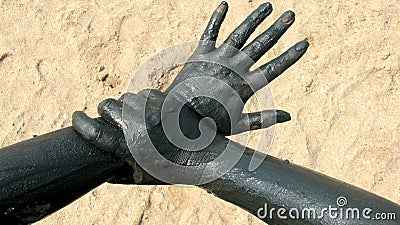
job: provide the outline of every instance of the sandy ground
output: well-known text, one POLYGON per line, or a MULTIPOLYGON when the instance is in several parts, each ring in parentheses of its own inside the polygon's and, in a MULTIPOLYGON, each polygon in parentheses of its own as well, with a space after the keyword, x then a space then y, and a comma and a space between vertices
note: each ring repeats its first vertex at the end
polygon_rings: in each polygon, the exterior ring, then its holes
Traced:
MULTIPOLYGON (((293 118, 291 122, 277 126, 275 140, 270 153, 275 156, 326 174, 373 192, 400 204, 400 126, 400 68, 399 64, 400 22, 398 18, 400 0, 346 0, 289 0, 284 1, 272 1, 275 12, 256 30, 257 35, 265 29, 281 14, 289 8, 296 12, 296 22, 272 50, 261 61, 265 63, 298 41, 307 38, 311 44, 307 54, 292 68, 270 85, 277 108, 288 110, 293 118)), ((108 0, 78 1, 0 1, 0 146, 5 146, 70 125, 72 112, 82 109, 92 116, 96 116, 96 106, 104 98, 117 97, 125 91, 132 75, 141 63, 157 52, 174 44, 198 39, 212 12, 219 2, 202 0, 182 1, 136 0, 116 2, 108 0), (107 73, 109 78, 101 81, 107 73)), ((128 186, 104 184, 58 212, 36 224, 262 224, 257 218, 230 204, 218 199, 196 187, 182 187, 128 186)), ((225 38, 261 1, 230 0, 230 11, 222 28, 220 37, 225 38)))

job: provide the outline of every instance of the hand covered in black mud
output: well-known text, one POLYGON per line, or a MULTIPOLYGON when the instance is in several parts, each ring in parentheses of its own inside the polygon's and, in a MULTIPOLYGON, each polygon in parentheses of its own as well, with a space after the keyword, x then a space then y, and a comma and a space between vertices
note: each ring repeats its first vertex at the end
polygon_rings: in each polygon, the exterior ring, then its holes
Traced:
MULTIPOLYGON (((285 13, 268 29, 247 46, 242 48, 246 41, 254 30, 272 11, 271 3, 262 4, 233 32, 221 46, 217 47, 215 43, 221 24, 225 17, 228 7, 227 3, 222 2, 212 16, 196 50, 168 89, 163 93, 157 90, 143 90, 137 94, 127 93, 118 100, 108 99, 100 103, 98 109, 101 119, 91 119, 82 112, 75 112, 73 116, 73 126, 85 138, 97 146, 114 154, 135 168, 139 168, 137 164, 137 157, 150 166, 154 164, 169 164, 160 166, 170 172, 171 176, 176 176, 168 162, 179 165, 196 167, 201 169, 183 176, 176 182, 181 183, 194 183, 193 180, 202 179, 207 162, 211 162, 221 154, 228 142, 222 135, 229 135, 268 127, 280 122, 290 121, 290 115, 286 112, 278 110, 269 110, 252 113, 242 113, 244 105, 252 95, 270 82, 301 58, 306 51, 308 46, 306 41, 299 42, 280 56, 262 66, 257 70, 249 70, 278 40, 294 21, 294 13, 290 11, 285 13), (168 161, 162 160, 155 154, 147 154, 148 149, 154 149, 168 161), (162 126, 163 122, 171 125, 162 126)), ((134 171, 141 171, 135 180, 139 182, 149 176, 140 169, 134 171)))
POLYGON ((167 88, 166 93, 174 92, 188 102, 201 116, 213 118, 217 126, 219 133, 226 135, 241 133, 246 131, 264 128, 290 120, 289 113, 279 110, 266 110, 261 112, 247 113, 242 113, 244 105, 252 95, 280 75, 301 58, 308 48, 308 43, 304 41, 299 42, 278 57, 263 65, 259 69, 250 70, 253 65, 270 49, 274 46, 283 34, 295 22, 295 14, 291 11, 284 12, 274 24, 245 47, 243 46, 259 24, 272 12, 272 6, 269 2, 262 4, 241 23, 220 46, 216 48, 216 42, 221 25, 228 10, 227 2, 222 2, 214 12, 202 36, 197 48, 171 85, 167 88), (176 90, 179 85, 185 87, 176 90))
POLYGON ((217 158, 224 150, 228 140, 217 134, 215 124, 210 123, 187 106, 180 108, 174 106, 179 103, 157 90, 142 90, 138 94, 128 93, 123 95, 119 100, 107 99, 99 104, 98 111, 101 117, 100 119, 91 119, 85 113, 77 111, 73 115, 73 127, 86 139, 98 147, 118 157, 131 165, 134 171, 134 181, 138 184, 160 183, 157 179, 170 183, 198 184, 200 180, 204 179, 205 171, 207 164, 217 158), (175 127, 163 127, 160 120, 171 120, 171 115, 179 112, 179 117, 175 127), (168 103, 171 107, 162 112, 160 105, 168 103), (190 168, 191 172, 182 173, 182 167, 190 168), (182 139, 187 137, 187 143, 182 139), (140 165, 136 165, 138 160, 140 165))

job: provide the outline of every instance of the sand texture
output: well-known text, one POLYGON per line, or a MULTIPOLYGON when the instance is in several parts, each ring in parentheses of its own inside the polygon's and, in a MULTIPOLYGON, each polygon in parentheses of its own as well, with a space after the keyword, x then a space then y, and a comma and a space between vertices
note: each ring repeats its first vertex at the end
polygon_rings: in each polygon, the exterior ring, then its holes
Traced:
MULTIPOLYGON (((256 31, 252 38, 266 29, 286 10, 291 9, 296 13, 296 22, 271 51, 260 60, 260 65, 275 57, 297 42, 306 38, 311 42, 308 51, 299 62, 270 84, 276 107, 291 112, 292 121, 277 126, 275 138, 270 154, 347 182, 382 196, 400 204, 400 64, 399 52, 400 48, 400 0, 346 0, 298 0, 273 1, 274 11, 256 31)), ((157 52, 172 45, 199 39, 209 17, 220 1, 211 0, 171 1, 147 0, 113 1, 109 0, 69 1, 28 0, 16 1, 0 0, 0 146, 6 146, 42 134, 71 125, 71 114, 77 110, 83 110, 91 116, 96 116, 97 103, 106 98, 118 97, 125 92, 131 77, 142 63, 157 52)), ((264 224, 255 217, 235 206, 218 199, 197 187, 164 186, 131 186, 104 184, 68 206, 37 223, 38 225, 53 224, 264 224)), ((220 33, 220 42, 262 1, 231 0, 229 12, 220 33)))

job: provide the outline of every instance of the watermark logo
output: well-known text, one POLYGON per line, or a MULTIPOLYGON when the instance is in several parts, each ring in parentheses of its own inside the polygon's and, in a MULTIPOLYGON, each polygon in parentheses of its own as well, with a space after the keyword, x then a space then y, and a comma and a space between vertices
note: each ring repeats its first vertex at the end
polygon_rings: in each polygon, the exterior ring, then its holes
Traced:
MULTIPOLYGON (((176 183, 197 185, 210 182, 222 176, 232 168, 238 162, 250 140, 258 139, 258 145, 249 166, 250 171, 254 170, 262 163, 272 143, 274 135, 274 125, 258 131, 258 137, 251 136, 249 132, 250 126, 243 130, 243 125, 238 128, 238 121, 244 118, 242 112, 245 106, 242 99, 255 93, 251 102, 253 106, 252 110, 261 111, 267 109, 274 109, 272 94, 266 85, 268 83, 262 71, 258 69, 250 71, 243 69, 243 63, 253 61, 246 54, 230 46, 224 47, 233 57, 221 57, 217 54, 209 53, 205 54, 196 52, 197 46, 209 45, 210 43, 189 42, 170 47, 161 51, 142 64, 133 76, 127 91, 129 93, 135 93, 143 89, 158 89, 161 83, 165 82, 167 74, 175 68, 183 67, 178 75, 178 79, 164 93, 164 103, 157 106, 151 102, 150 92, 143 92, 140 97, 145 100, 140 100, 134 95, 127 95, 124 99, 123 109, 124 133, 130 151, 138 164, 152 176, 167 183, 176 183), (221 123, 218 119, 218 115, 223 107, 228 114, 222 118, 229 117, 231 133, 241 133, 231 137, 217 158, 198 165, 186 165, 178 164, 164 157, 154 145, 153 141, 150 137, 146 124, 149 117, 145 107, 156 108, 159 115, 164 133, 170 143, 181 150, 192 152, 199 152, 210 146, 214 139, 221 123), (200 131, 200 135, 194 139, 186 137, 181 130, 180 118, 183 109, 188 102, 199 113, 205 112, 206 116, 200 120, 196 126, 200 131), (131 118, 132 112, 140 119, 131 118), (238 144, 232 140, 237 141, 243 145, 238 144)), ((274 124, 276 114, 266 122, 274 124)))
POLYGON ((337 206, 342 207, 346 206, 347 204, 347 198, 343 196, 340 196, 338 197, 336 202, 337 206))
POLYGON ((267 203, 262 207, 258 209, 257 216, 261 219, 272 219, 289 220, 287 219, 296 220, 321 220, 324 218, 328 218, 332 220, 396 220, 396 213, 392 212, 375 212, 369 207, 362 208, 348 207, 348 199, 344 196, 339 196, 336 200, 336 205, 329 205, 324 208, 318 208, 306 207, 301 209, 297 208, 281 208, 269 207, 267 203))

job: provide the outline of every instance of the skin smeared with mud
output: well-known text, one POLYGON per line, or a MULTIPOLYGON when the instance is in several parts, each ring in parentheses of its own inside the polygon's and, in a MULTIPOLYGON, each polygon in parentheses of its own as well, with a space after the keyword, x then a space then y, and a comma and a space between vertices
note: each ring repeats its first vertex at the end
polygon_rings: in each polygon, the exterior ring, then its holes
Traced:
MULTIPOLYGON (((252 32, 272 11, 272 6, 268 3, 263 4, 244 21, 228 38, 220 47, 216 48, 215 43, 221 23, 225 17, 228 6, 224 1, 215 11, 202 37, 198 48, 169 88, 163 93, 156 90, 146 90, 136 95, 129 92, 141 101, 146 100, 146 127, 150 134, 151 140, 161 154, 169 160, 180 165, 195 166, 201 167, 216 158, 225 148, 229 140, 220 134, 232 134, 228 115, 221 104, 209 98, 186 99, 187 103, 181 112, 180 123, 181 130, 187 137, 196 138, 199 134, 199 122, 202 117, 211 117, 215 122, 219 132, 211 144, 199 152, 186 151, 178 148, 169 142, 161 125, 160 106, 165 99, 166 95, 183 82, 191 78, 200 76, 217 78, 222 80, 239 93, 242 103, 247 101, 258 89, 252 90, 246 82, 234 71, 220 64, 204 63, 202 59, 216 58, 225 63, 229 64, 231 58, 235 65, 240 65, 241 71, 249 77, 255 74, 248 69, 267 51, 271 48, 294 21, 294 13, 290 11, 285 13, 267 30, 247 46, 241 50, 247 54, 240 54, 237 49, 241 49, 252 32)), ((282 208, 286 209, 311 207, 318 212, 330 205, 334 205, 338 196, 347 196, 349 203, 349 207, 362 208, 368 207, 381 212, 400 212, 400 207, 396 204, 378 196, 353 186, 296 165, 268 156, 256 170, 249 172, 248 167, 254 150, 247 148, 238 163, 231 169, 215 181, 200 186, 222 199, 233 203, 257 216, 259 209, 267 205, 272 208, 282 208)), ((109 99, 102 102, 98 109, 100 116, 115 126, 101 126, 81 112, 77 112, 73 115, 74 125, 85 137, 96 145, 110 152, 129 152, 128 147, 118 138, 114 138, 116 133, 126 126, 122 118, 122 107, 125 97, 118 100, 109 99), (88 133, 85 129, 95 132, 88 133)), ((297 61, 305 52, 308 46, 308 42, 302 41, 295 45, 280 56, 259 68, 267 81, 261 87, 274 79, 297 61)), ((357 220, 350 220, 326 216, 319 218, 282 219, 276 215, 261 217, 263 221, 274 224, 379 224, 379 221, 368 220, 364 218, 357 220)), ((258 129, 263 128, 264 123, 273 124, 266 122, 269 118, 263 118, 260 112, 247 114, 246 120, 235 121, 237 126, 249 129, 258 129)), ((148 176, 142 169, 136 168, 142 176, 136 176, 135 182, 139 184, 147 184, 142 178, 148 176)), ((277 122, 287 121, 291 117, 285 112, 279 110, 277 122)), ((217 173, 224 165, 216 163, 207 166, 217 173)), ((127 161, 131 164, 135 163, 132 157, 121 157, 121 159, 127 161)), ((125 111, 131 118, 135 117, 134 110, 125 111)), ((147 143, 142 140, 135 144, 139 148, 147 143)), ((211 86, 210 92, 225 91, 211 86)), ((255 75, 251 81, 257 82, 260 77, 255 75)), ((184 93, 177 93, 185 98, 191 95, 184 93)), ((396 221, 390 221, 386 224, 396 224, 396 221)), ((188 85, 192 90, 198 87, 188 85)), ((246 131, 237 128, 237 132, 246 131)), ((238 152, 241 146, 237 143, 238 152)))
MULTIPOLYGON (((121 111, 123 98, 119 100, 108 99, 99 104, 100 119, 91 119, 81 112, 76 112, 73 117, 73 126, 80 136, 70 127, 7 147, 0 152, 0 170, 3 174, 0 185, 5 191, 0 196, 0 220, 9 224, 32 223, 59 209, 98 185, 107 181, 144 184, 164 184, 139 168, 129 152, 121 130, 123 126, 121 111), (27 176, 27 172, 31 172, 34 176, 27 176)), ((399 206, 385 199, 355 187, 312 171, 269 156, 263 161, 262 165, 252 172, 248 171, 249 162, 254 150, 247 149, 235 167, 213 182, 200 186, 218 197, 235 204, 256 215, 259 208, 267 204, 272 207, 313 207, 317 210, 334 204, 339 195, 347 196, 351 207, 368 207, 381 212, 395 212, 400 215, 399 206)), ((225 147, 228 140, 220 134, 229 134, 231 130, 229 120, 221 106, 209 99, 190 101, 183 110, 182 117, 182 132, 193 139, 199 135, 198 122, 204 116, 212 117, 218 126, 219 132, 210 146, 200 152, 193 153, 178 149, 169 143, 160 125, 159 107, 172 88, 188 78, 202 75, 220 78, 237 90, 244 103, 254 93, 243 80, 232 71, 219 65, 203 64, 192 62, 180 74, 166 93, 146 90, 136 96, 146 93, 150 93, 146 113, 146 127, 150 132, 153 141, 161 153, 168 159, 181 165, 200 166, 218 156, 225 147), (210 106, 214 107, 215 113, 209 111, 210 106)), ((223 59, 232 58, 236 68, 242 68, 241 72, 250 76, 256 73, 248 70, 279 38, 294 21, 294 13, 290 11, 285 13, 275 22, 273 26, 253 41, 248 47, 242 48, 252 32, 273 11, 270 3, 263 4, 248 17, 231 35, 220 48, 214 48, 219 30, 228 8, 227 3, 223 2, 214 13, 203 35, 194 59, 209 55, 223 59), (237 54, 240 48, 246 54, 237 54)), ((273 80, 299 59, 307 49, 308 43, 303 40, 277 58, 260 67, 263 77, 269 82, 261 82, 265 85, 273 80)), ((235 132, 242 132, 242 126, 248 129, 257 129, 290 119, 289 114, 281 110, 272 114, 256 112, 248 115, 248 119, 236 121, 239 128, 235 132), (277 116, 276 120, 271 120, 271 115, 277 116)), ((347 221, 325 218, 317 220, 288 220, 265 217, 264 221, 274 224, 373 224, 374 221, 347 221)), ((223 165, 213 164, 213 168, 216 172, 223 165)), ((135 144, 139 147, 146 142, 142 140, 135 144)), ((395 222, 389 221, 385 224, 399 224, 395 222)), ((243 112, 237 111, 239 119, 243 112)), ((260 77, 254 76, 256 82, 260 77)))
MULTIPOLYGON (((277 209, 282 208, 288 211, 292 208, 300 210, 311 207, 317 212, 321 212, 330 205, 334 207, 339 196, 346 196, 349 203, 348 207, 361 209, 370 208, 378 212, 391 212, 400 213, 400 206, 390 201, 361 189, 313 171, 270 156, 268 156, 256 170, 249 172, 248 167, 254 150, 247 148, 241 158, 235 166, 217 180, 199 186, 219 197, 241 207, 256 216, 260 215, 262 220, 271 224, 380 224, 381 221, 375 221, 362 218, 355 220, 349 220, 340 217, 332 218, 327 215, 320 218, 306 218, 294 219, 290 218, 282 219, 276 213, 271 216, 262 217, 266 212, 258 210, 267 204, 267 210, 273 208, 277 209)), ((161 124, 155 124, 153 119, 147 124, 152 141, 163 156, 169 160, 182 165, 202 167, 217 157, 226 147, 229 140, 218 134, 212 143, 206 148, 199 152, 194 152, 177 149, 166 137, 161 124)), ((113 124, 121 126, 118 122, 122 116, 122 101, 109 99, 102 102, 99 107, 99 112, 102 117, 113 124)), ((193 137, 198 135, 198 130, 194 129, 202 118, 188 107, 183 110, 182 122, 186 122, 181 127, 185 134, 193 137)), ((109 126, 100 132, 104 136, 99 136, 97 143, 101 146, 106 145, 107 135, 115 136, 115 132, 123 132, 109 126), (106 129, 115 129, 111 131, 106 129)), ((140 168, 136 168, 135 184, 148 184, 148 174, 140 168)), ((166 96, 159 92, 154 91, 148 101, 148 107, 155 105, 166 96)), ((78 111, 73 117, 82 123, 93 124, 97 123, 78 111)), ((216 163, 207 164, 214 172, 219 172, 224 165, 216 163)), ((118 150, 129 152, 128 147, 123 145, 118 150)), ((230 149, 239 152, 241 146, 237 144, 237 149, 230 149)), ((385 224, 396 224, 396 221, 389 221, 385 224)), ((124 160, 134 162, 133 157, 124 160)), ((112 147, 104 150, 112 152, 112 147)), ((196 176, 196 174, 188 174, 188 176, 196 176)))
MULTIPOLYGON (((171 93, 176 100, 186 102, 183 110, 192 109, 201 117, 211 118, 215 123, 219 133, 225 135, 236 134, 251 130, 265 128, 291 119, 289 113, 281 110, 266 110, 261 112, 247 113, 242 113, 244 105, 255 92, 264 87, 300 59, 307 50, 308 45, 307 41, 301 41, 276 58, 263 65, 257 70, 250 70, 257 60, 276 44, 278 40, 293 23, 296 15, 291 11, 286 12, 268 29, 248 45, 243 47, 250 36, 272 11, 272 6, 269 2, 262 4, 241 23, 224 42, 220 47, 216 48, 216 42, 220 28, 228 10, 227 2, 222 2, 214 12, 202 36, 197 48, 171 85, 162 93, 156 90, 146 90, 139 92, 137 96, 129 94, 134 100, 130 102, 134 104, 136 98, 139 101, 147 101, 146 108, 146 124, 149 131, 161 122, 161 108, 163 100, 171 93), (206 87, 198 87, 202 84, 198 82, 187 82, 197 78, 204 78, 204 82, 208 82, 206 87), (224 105, 214 99, 221 95, 225 95, 224 105), (205 92, 210 92, 213 97, 204 97, 200 95, 205 92), (228 93, 233 90, 240 97, 235 99, 233 95, 228 93), (234 106, 229 112, 225 109, 225 105, 234 106), (200 97, 193 97, 193 92, 199 92, 200 97), (219 85, 215 80, 222 82, 227 85, 219 85), (176 90, 180 86, 185 88, 176 90)), ((127 155, 119 151, 121 144, 120 137, 113 137, 113 131, 108 128, 102 129, 96 121, 91 121, 81 112, 76 112, 73 117, 73 126, 90 141, 99 143, 98 147, 110 146, 109 151, 115 151, 117 155, 127 155)), ((113 105, 116 111, 123 109, 123 97, 118 101, 110 99, 100 104, 99 113, 103 119, 117 125, 120 129, 124 129, 122 114, 118 115, 107 107, 113 105)), ((185 117, 187 121, 182 121, 182 124, 190 124, 181 128, 186 137, 196 138, 199 134, 198 119, 194 121, 188 116, 182 116, 187 114, 181 113, 180 118, 185 117)), ((128 142, 141 148, 139 143, 146 144, 143 138, 139 138, 139 134, 134 134, 128 142)), ((131 123, 129 130, 140 130, 144 129, 137 123, 131 123)), ((190 158, 185 151, 177 151, 185 158, 190 158)), ((121 157, 127 160, 133 165, 135 161, 128 157, 121 157)), ((150 133, 152 137, 156 142, 160 139, 150 133)), ((183 161, 175 157, 171 161, 183 161)))
MULTIPOLYGON (((309 44, 305 41, 299 42, 280 56, 270 62, 263 65, 257 70, 250 71, 250 68, 270 49, 274 46, 279 39, 293 23, 295 19, 295 14, 291 11, 286 12, 268 29, 249 44, 243 48, 244 45, 250 36, 272 11, 272 6, 269 2, 261 5, 242 22, 223 43, 223 44, 216 49, 216 42, 221 24, 227 13, 228 7, 227 2, 222 2, 213 14, 202 36, 198 47, 193 55, 170 86, 167 88, 166 93, 172 91, 177 85, 190 78, 197 77, 214 77, 226 83, 238 93, 242 102, 235 105, 245 106, 244 105, 254 93, 276 78, 297 61, 306 51, 309 44), (215 63, 205 63, 207 62, 217 62, 215 63)), ((200 116, 212 118, 217 125, 219 133, 228 135, 239 133, 253 129, 258 129, 267 127, 271 125, 267 123, 262 127, 262 121, 271 121, 271 118, 275 118, 278 123, 290 120, 290 116, 287 112, 280 110, 263 111, 262 113, 257 113, 237 115, 233 116, 238 121, 230 121, 229 113, 232 116, 232 112, 227 112, 225 108, 218 102, 213 99, 205 97, 199 97, 192 99, 187 98, 190 104, 200 116), (231 122, 237 126, 231 128, 231 122)), ((243 112, 243 107, 232 111, 239 113, 243 112)), ((188 89, 196 89, 195 84, 189 85, 188 89)), ((226 92, 226 90, 212 90, 216 93, 221 92, 226 92)), ((234 101, 233 98, 227 101, 234 101)), ((180 94, 184 96, 185 92, 180 94)), ((210 87, 214 87, 211 83, 210 87)))

